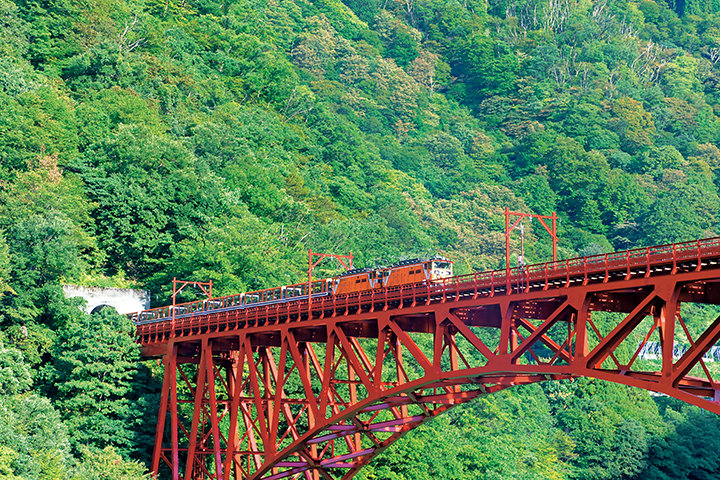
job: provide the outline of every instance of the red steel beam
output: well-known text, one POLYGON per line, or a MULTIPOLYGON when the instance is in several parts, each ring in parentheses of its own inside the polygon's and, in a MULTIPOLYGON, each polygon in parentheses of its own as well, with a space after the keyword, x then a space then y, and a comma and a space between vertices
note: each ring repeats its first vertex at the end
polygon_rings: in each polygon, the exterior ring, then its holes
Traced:
POLYGON ((529 269, 527 287, 518 291, 503 290, 506 278, 476 274, 418 288, 404 288, 316 300, 309 316, 302 301, 269 308, 220 313, 204 312, 177 320, 174 329, 152 324, 139 328, 141 342, 152 352, 164 352, 165 375, 161 395, 152 470, 157 473, 167 462, 172 480, 178 479, 183 465, 185 479, 349 478, 407 431, 454 406, 511 386, 582 376, 592 377, 661 392, 720 413, 720 384, 706 372, 707 379, 689 376, 693 368, 720 337, 720 318, 708 325, 679 360, 672 359, 675 325, 684 301, 715 303, 720 279, 720 241, 711 240, 547 264, 538 269, 529 269), (640 346, 625 353, 621 348, 627 341, 646 342, 657 330, 662 342, 662 358, 657 370, 643 371, 634 367, 640 346), (625 312, 604 334, 591 320, 593 310, 625 312), (189 432, 180 421, 179 405, 193 405, 189 432), (299 391, 290 395, 287 380, 297 374, 299 391), (196 364, 197 376, 189 379, 182 365, 196 364), (525 352, 550 352, 547 358, 526 359, 525 352), (618 369, 601 368, 607 358, 617 359, 618 369), (181 394, 175 383, 179 377, 190 387, 181 394), (653 315, 652 326, 641 322, 646 315, 653 315), (631 360, 621 366, 621 358, 627 353, 631 360), (552 328, 560 322, 567 322, 567 328, 552 328), (164 438, 169 416, 170 436, 164 438))

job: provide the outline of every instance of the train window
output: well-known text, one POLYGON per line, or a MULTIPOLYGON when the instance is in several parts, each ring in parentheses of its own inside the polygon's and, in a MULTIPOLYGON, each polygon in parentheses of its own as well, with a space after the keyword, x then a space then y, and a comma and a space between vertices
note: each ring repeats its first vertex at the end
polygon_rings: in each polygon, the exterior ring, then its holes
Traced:
POLYGON ((432 261, 431 279, 447 278, 452 276, 452 263, 447 261, 432 261))

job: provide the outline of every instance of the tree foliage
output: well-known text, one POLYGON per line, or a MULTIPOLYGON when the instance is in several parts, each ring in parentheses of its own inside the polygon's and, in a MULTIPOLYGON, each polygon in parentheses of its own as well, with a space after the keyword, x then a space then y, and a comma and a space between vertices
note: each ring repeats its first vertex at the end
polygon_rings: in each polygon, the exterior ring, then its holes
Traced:
MULTIPOLYGON (((146 460, 158 377, 140 362, 126 322, 110 313, 87 317, 62 292, 61 283, 146 286, 162 304, 174 275, 214 281, 220 294, 304 281, 307 250, 354 254, 359 267, 394 262, 401 258, 440 254, 453 259, 458 273, 503 267, 503 207, 560 216, 560 257, 717 235, 720 181, 720 6, 716 0, 655 1, 441 0, 252 1, 0 0, 0 295, 0 429, 0 477, 15 478, 142 478, 141 468, 129 458, 146 460), (45 445, 46 457, 32 452, 32 445, 45 445), (40 438, 50 427, 59 432, 54 438, 40 438)), ((658 414, 648 396, 590 381, 567 386, 525 389, 478 401, 410 435, 362 474, 369 478, 701 478, 719 475, 717 464, 683 452, 706 452, 683 437, 707 417, 671 406, 658 414)), ((526 256, 531 262, 548 259, 552 245, 537 225, 526 226, 526 256)), ((337 264, 318 268, 317 276, 336 274, 337 264)), ((708 421, 708 438, 720 428, 708 421)))
POLYGON ((60 331, 59 350, 56 354, 52 374, 55 391, 54 398, 57 406, 70 430, 70 438, 76 449, 81 445, 102 448, 111 445, 128 454, 134 447, 134 434, 138 420, 133 397, 133 381, 139 367, 139 349, 128 333, 131 329, 128 320, 106 308, 97 313, 67 324, 60 331))

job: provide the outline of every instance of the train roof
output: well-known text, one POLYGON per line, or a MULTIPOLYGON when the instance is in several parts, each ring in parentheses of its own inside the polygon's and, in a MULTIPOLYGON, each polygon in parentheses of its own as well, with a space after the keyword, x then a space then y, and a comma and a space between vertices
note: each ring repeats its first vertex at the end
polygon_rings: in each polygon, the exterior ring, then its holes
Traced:
POLYGON ((358 274, 371 272, 375 270, 376 269, 370 268, 356 268, 354 269, 348 270, 338 275, 338 277, 343 277, 358 274))
POLYGON ((398 261, 385 268, 390 268, 408 265, 420 263, 424 263, 428 261, 430 261, 430 259, 426 258, 412 258, 414 259, 410 259, 402 260, 398 261))
POLYGON ((355 268, 339 274, 338 277, 342 277, 371 272, 384 269, 391 268, 434 261, 440 261, 453 262, 446 258, 438 256, 433 256, 431 257, 427 257, 407 259, 401 260, 386 266, 379 266, 372 268, 355 268))
POLYGON ((385 268, 389 268, 408 265, 413 264, 423 263, 433 261, 443 261, 452 262, 452 261, 440 256, 434 256, 430 257, 418 258, 403 260, 399 261, 385 268))

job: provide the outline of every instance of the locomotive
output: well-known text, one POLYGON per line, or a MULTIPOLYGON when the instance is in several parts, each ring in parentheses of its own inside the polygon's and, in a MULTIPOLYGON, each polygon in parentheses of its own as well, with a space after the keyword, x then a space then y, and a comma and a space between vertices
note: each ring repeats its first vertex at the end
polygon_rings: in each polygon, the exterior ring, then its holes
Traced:
POLYGON ((408 284, 427 284, 453 276, 453 262, 440 256, 431 258, 404 260, 386 267, 352 269, 332 278, 261 290, 214 298, 177 305, 157 308, 128 315, 130 319, 138 325, 165 321, 173 317, 177 319, 189 316, 199 312, 219 312, 287 302, 305 298, 309 295, 313 298, 334 295, 356 294, 372 290, 378 290, 408 284))
POLYGON ((332 294, 345 294, 409 284, 435 280, 452 276, 452 262, 446 259, 435 258, 431 259, 415 259, 398 262, 388 267, 383 267, 375 269, 370 268, 351 270, 334 278, 332 294))

